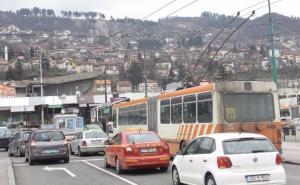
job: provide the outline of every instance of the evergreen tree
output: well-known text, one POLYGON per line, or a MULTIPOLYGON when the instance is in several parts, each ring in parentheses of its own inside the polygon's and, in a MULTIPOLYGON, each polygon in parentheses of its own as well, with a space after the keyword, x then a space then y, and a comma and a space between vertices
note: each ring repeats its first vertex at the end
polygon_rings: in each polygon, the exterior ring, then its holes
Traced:
POLYGON ((23 69, 21 60, 17 60, 15 64, 15 80, 20 80, 22 78, 23 74, 23 69))
POLYGON ((129 74, 128 78, 134 86, 136 86, 140 83, 143 82, 143 70, 140 64, 135 62, 134 61, 128 71, 128 76, 129 74))
POLYGON ((14 69, 10 66, 9 66, 7 71, 5 75, 5 79, 8 80, 14 80, 14 69))

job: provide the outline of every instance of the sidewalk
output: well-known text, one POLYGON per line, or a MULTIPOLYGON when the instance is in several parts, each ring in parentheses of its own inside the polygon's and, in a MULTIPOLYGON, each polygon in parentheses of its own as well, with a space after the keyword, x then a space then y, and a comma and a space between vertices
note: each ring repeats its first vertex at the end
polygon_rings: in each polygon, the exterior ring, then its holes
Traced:
POLYGON ((0 157, 0 185, 15 185, 15 180, 14 173, 12 167, 11 161, 9 157, 0 157))
POLYGON ((297 164, 300 165, 300 143, 292 142, 282 142, 282 152, 283 160, 287 163, 297 164))

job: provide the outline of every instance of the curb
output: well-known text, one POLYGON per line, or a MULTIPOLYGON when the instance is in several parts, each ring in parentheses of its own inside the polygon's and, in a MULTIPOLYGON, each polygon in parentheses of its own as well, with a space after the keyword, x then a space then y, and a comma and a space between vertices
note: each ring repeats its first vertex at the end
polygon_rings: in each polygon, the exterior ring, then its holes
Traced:
POLYGON ((11 159, 8 157, 7 163, 8 167, 7 165, 8 175, 8 185, 16 185, 15 180, 14 172, 12 166, 11 159))

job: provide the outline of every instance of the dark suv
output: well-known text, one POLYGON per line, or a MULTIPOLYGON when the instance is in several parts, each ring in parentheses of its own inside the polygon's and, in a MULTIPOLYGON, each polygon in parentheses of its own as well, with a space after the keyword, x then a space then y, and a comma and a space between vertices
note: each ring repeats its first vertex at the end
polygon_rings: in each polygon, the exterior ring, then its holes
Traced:
POLYGON ((25 155, 25 141, 28 140, 29 137, 31 133, 31 130, 26 130, 20 129, 15 132, 15 133, 9 144, 8 153, 9 156, 18 155, 16 156, 21 157, 25 155))
POLYGON ((30 165, 34 164, 35 161, 52 160, 64 160, 65 164, 69 162, 69 151, 68 144, 62 131, 58 130, 36 130, 31 133, 31 134, 27 142, 25 152, 25 159, 27 162, 28 160, 30 165))

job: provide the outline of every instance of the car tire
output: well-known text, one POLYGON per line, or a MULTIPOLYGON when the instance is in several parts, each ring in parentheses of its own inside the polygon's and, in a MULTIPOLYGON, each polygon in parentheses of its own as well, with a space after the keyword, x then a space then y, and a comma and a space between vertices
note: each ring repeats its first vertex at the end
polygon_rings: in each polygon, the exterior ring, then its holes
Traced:
POLYGON ((68 157, 64 159, 64 163, 69 163, 69 157, 68 157))
POLYGON ((26 151, 25 152, 25 162, 28 162, 28 155, 26 151))
POLYGON ((205 185, 216 185, 216 183, 214 177, 211 175, 209 175, 205 180, 205 185))
POLYGON ((160 167, 160 171, 163 172, 167 172, 168 170, 168 166, 163 166, 165 167, 160 167))
POLYGON ((9 147, 7 151, 8 153, 9 158, 10 157, 14 155, 11 153, 11 149, 9 147))
POLYGON ((180 179, 178 171, 176 167, 173 167, 172 172, 172 179, 173 185, 181 185, 180 179))
POLYGON ((78 153, 79 157, 82 157, 83 156, 83 152, 81 150, 79 146, 78 148, 78 153))
POLYGON ((32 160, 30 155, 29 154, 28 159, 29 165, 34 165, 34 160, 32 160))
POLYGON ((19 148, 17 148, 17 155, 18 157, 22 157, 23 155, 22 156, 21 152, 19 148))
POLYGON ((110 166, 107 161, 107 158, 105 154, 104 156, 104 166, 105 168, 109 168, 110 166))
POLYGON ((118 158, 116 158, 115 164, 116 172, 117 174, 121 174, 123 171, 121 168, 120 163, 118 158))

